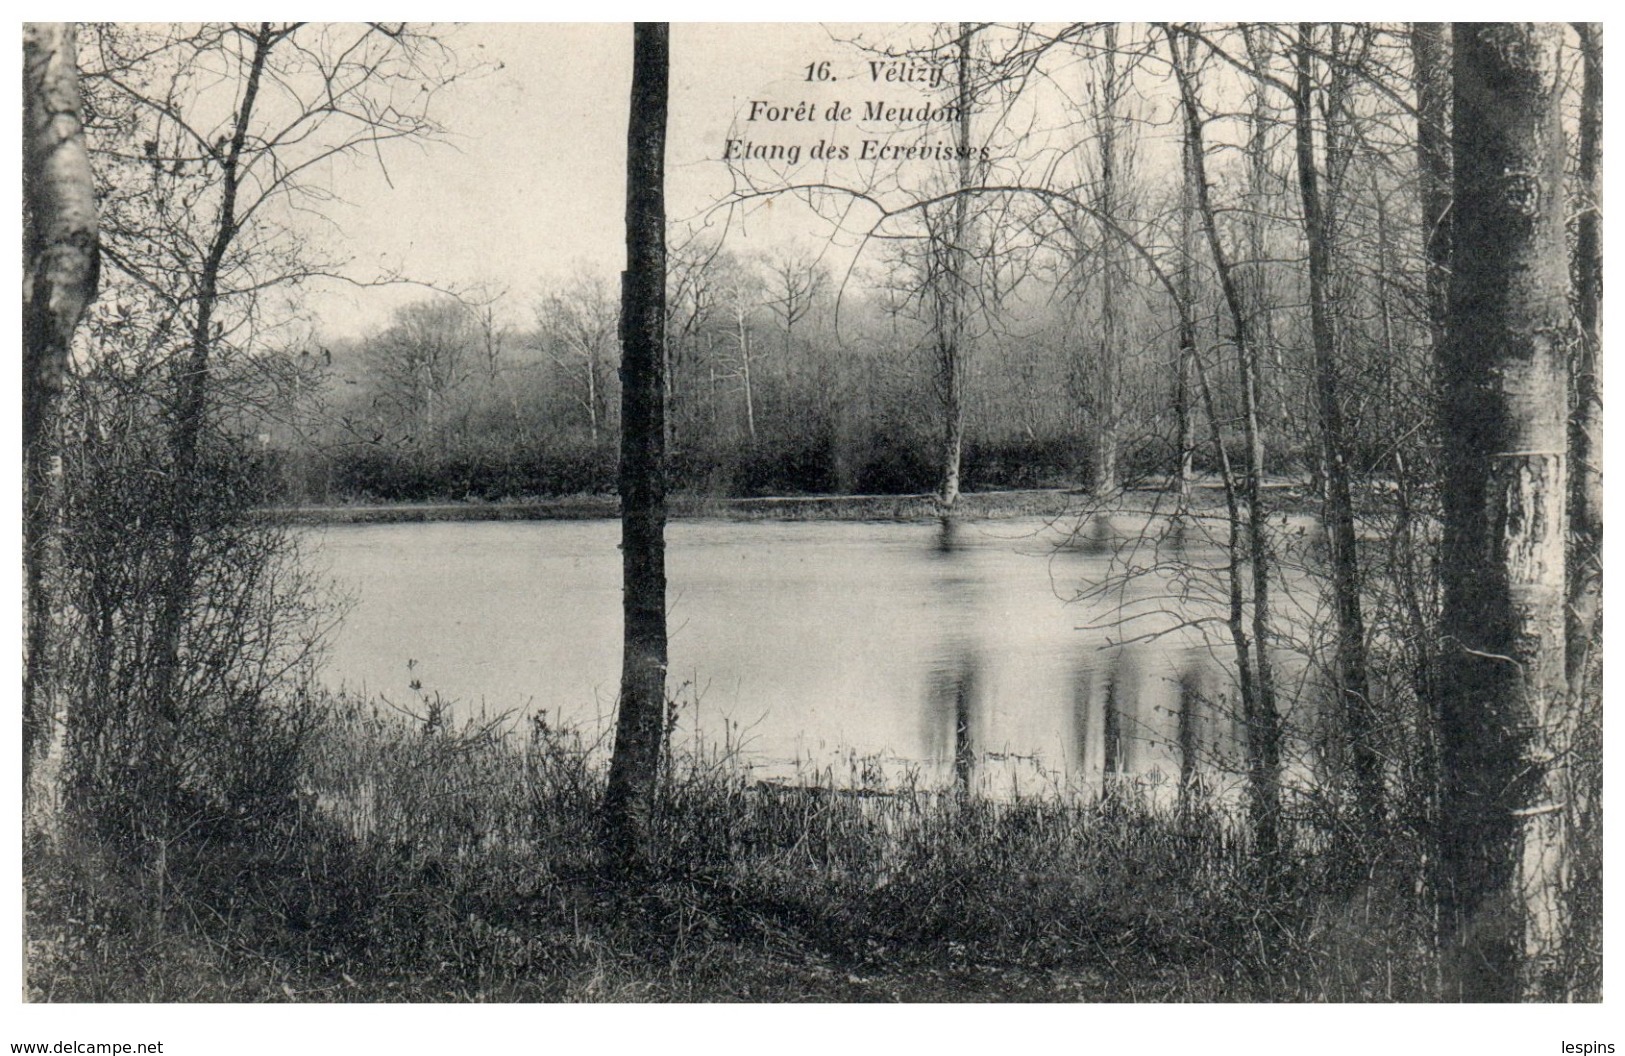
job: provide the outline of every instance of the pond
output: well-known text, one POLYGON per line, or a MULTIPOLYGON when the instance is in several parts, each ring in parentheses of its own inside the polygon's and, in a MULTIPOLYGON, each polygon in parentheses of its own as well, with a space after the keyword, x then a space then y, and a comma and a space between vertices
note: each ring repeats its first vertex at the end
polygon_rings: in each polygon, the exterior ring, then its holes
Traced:
MULTIPOLYGON (((1165 522, 1143 516, 1130 524, 1019 519, 964 523, 948 536, 934 523, 675 521, 668 528, 670 683, 679 702, 679 744, 727 752, 771 780, 968 782, 994 792, 1095 789, 1122 774, 1164 786, 1178 778, 1183 758, 1213 777, 1238 771, 1240 728, 1233 707, 1219 546, 1211 539, 1177 540, 1165 522)), ((613 520, 339 525, 316 531, 318 562, 354 603, 331 645, 326 679, 416 712, 437 693, 461 714, 546 711, 549 719, 596 735, 611 727, 619 676, 621 640, 619 526, 613 520)))

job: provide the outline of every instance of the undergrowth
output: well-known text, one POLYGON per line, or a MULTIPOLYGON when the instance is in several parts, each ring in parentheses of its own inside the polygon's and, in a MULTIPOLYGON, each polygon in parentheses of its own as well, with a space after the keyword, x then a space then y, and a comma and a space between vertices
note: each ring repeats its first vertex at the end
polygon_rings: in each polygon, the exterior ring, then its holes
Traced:
POLYGON ((1243 834, 1216 802, 1159 809, 1130 785, 1094 803, 1055 795, 995 801, 903 784, 879 790, 759 784, 728 756, 678 758, 667 768, 651 865, 635 878, 605 874, 596 855, 596 811, 603 784, 602 747, 536 716, 521 724, 489 718, 452 723, 439 701, 412 721, 378 707, 340 699, 307 750, 305 782, 273 824, 198 832, 168 849, 161 884, 148 859, 120 857, 68 812, 32 822, 25 851, 30 998, 51 1001, 879 1000, 1334 1001, 1430 999, 1429 924, 1402 868, 1374 867, 1360 884, 1331 883, 1311 818, 1287 826, 1293 844, 1279 875, 1261 877, 1243 834))

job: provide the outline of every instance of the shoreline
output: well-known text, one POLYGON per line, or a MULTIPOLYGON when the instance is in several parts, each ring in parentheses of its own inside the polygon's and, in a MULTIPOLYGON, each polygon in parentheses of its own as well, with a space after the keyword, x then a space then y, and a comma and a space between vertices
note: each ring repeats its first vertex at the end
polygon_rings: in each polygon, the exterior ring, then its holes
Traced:
MULTIPOLYGON (((619 516, 619 502, 615 495, 578 496, 486 502, 369 503, 269 507, 263 511, 268 518, 283 523, 307 525, 615 519, 619 516)), ((934 494, 903 495, 825 495, 724 498, 676 494, 668 498, 668 519, 911 521, 935 520, 938 515, 934 494)), ((1074 489, 1059 488, 963 493, 955 509, 959 516, 973 520, 1065 514, 1088 503, 1087 494, 1074 489)))
MULTIPOLYGON (((616 519, 620 504, 612 493, 509 500, 290 505, 263 508, 264 516, 281 524, 318 525, 616 519)), ((811 495, 732 498, 683 494, 668 496, 668 520, 717 519, 740 521, 934 521, 940 517, 934 493, 889 495, 811 495)), ((954 516, 967 522, 1032 516, 1051 517, 1097 513, 1171 514, 1176 501, 1172 491, 1152 488, 1125 490, 1099 500, 1080 487, 961 492, 954 516)), ((1222 492, 1215 482, 1204 479, 1193 484, 1191 509, 1203 515, 1223 508, 1222 492)), ((1291 494, 1302 486, 1298 481, 1276 480, 1264 484, 1269 491, 1291 494)), ((1276 509, 1292 510, 1300 503, 1290 500, 1276 509)))

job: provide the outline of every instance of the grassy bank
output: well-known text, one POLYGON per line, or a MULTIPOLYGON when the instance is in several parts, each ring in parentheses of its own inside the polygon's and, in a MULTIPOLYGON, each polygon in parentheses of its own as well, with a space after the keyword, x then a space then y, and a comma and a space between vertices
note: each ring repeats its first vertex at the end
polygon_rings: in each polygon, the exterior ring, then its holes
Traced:
POLYGON ((31 998, 50 1001, 965 1000, 1405 1000, 1430 996, 1425 922, 1406 894, 1409 870, 1394 860, 1369 862, 1368 881, 1332 895, 1312 824, 1289 825, 1295 846, 1278 876, 1260 877, 1241 834, 1221 812, 1199 804, 1184 812, 1154 812, 1129 789, 1105 802, 1081 803, 1051 796, 1005 802, 965 799, 908 784, 857 795, 831 785, 762 786, 729 759, 676 759, 662 796, 654 861, 645 876, 608 877, 595 860, 595 814, 602 783, 601 751, 538 717, 518 727, 478 722, 451 730, 434 714, 415 722, 351 701, 337 701, 306 759, 307 779, 299 795, 263 817, 193 817, 164 857, 162 895, 151 855, 121 854, 65 817, 34 825, 25 850, 31 998))

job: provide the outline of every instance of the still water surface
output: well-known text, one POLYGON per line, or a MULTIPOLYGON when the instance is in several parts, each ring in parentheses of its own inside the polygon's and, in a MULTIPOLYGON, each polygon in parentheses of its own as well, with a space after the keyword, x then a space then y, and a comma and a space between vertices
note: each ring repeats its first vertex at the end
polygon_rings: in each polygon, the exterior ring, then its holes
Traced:
MULTIPOLYGON (((1181 628, 1175 624, 1220 615, 1215 576, 1186 579, 1151 569, 1165 554, 1145 544, 1070 546, 1074 524, 1028 519, 962 524, 947 547, 939 527, 928 523, 679 521, 667 527, 672 684, 681 686, 681 736, 713 746, 727 742, 765 778, 796 779, 827 771, 840 783, 852 781, 855 755, 895 780, 910 773, 930 785, 954 780, 954 759, 970 760, 975 783, 993 789, 1098 788, 1108 768, 1159 781, 1179 773, 1181 700, 1187 702, 1186 738, 1211 770, 1234 767, 1237 729, 1228 704, 1224 628, 1216 622, 1181 628), (1123 649, 1120 642, 1166 631, 1123 649)), ((420 696, 437 693, 463 710, 546 710, 551 720, 600 731, 610 722, 618 683, 621 642, 619 528, 612 520, 334 526, 318 532, 320 563, 355 603, 332 643, 327 680, 417 709, 420 696)), ((1217 566, 1221 555, 1212 547, 1179 553, 1180 560, 1217 566)))

